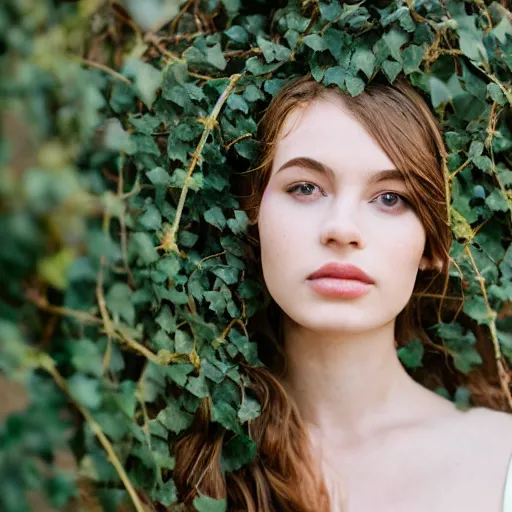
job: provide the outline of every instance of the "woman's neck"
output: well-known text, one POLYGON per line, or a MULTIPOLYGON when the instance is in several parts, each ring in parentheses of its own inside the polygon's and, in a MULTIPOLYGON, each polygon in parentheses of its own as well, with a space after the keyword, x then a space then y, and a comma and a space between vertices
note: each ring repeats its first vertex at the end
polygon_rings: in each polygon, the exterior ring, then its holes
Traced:
POLYGON ((361 333, 313 332, 297 325, 284 314, 283 324, 284 347, 288 364, 282 382, 297 404, 303 420, 323 435, 336 435, 338 441, 350 443, 361 441, 384 429, 431 419, 434 413, 442 414, 454 412, 453 404, 416 383, 406 372, 399 361, 394 344, 394 322, 373 331, 361 333))

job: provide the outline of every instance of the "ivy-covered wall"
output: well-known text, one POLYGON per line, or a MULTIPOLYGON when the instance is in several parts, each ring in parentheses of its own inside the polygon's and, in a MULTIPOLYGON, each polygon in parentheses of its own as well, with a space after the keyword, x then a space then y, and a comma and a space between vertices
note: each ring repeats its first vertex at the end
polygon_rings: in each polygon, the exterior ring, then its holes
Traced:
MULTIPOLYGON (((236 470, 253 458, 255 449, 246 424, 260 413, 260 405, 245 393, 246 379, 240 372, 240 362, 259 364, 256 342, 247 335, 247 321, 261 305, 261 284, 246 270, 244 235, 248 221, 232 190, 233 176, 250 168, 257 154, 256 123, 274 93, 290 77, 310 72, 318 82, 336 85, 355 96, 380 73, 391 82, 403 74, 428 100, 442 124, 449 154, 445 168, 451 200, 453 285, 464 293, 463 307, 455 322, 435 324, 430 333, 459 373, 466 376, 486 365, 482 354, 491 354, 487 377, 505 407, 512 407, 509 366, 512 361, 512 81, 512 15, 505 1, 403 0, 372 2, 233 0, 80 0, 6 0, 0 8, 0 94, 1 116, 0 161, 0 370, 24 392, 8 397, 16 411, 6 415, 0 427, 0 509, 7 512, 31 510, 29 495, 38 490, 56 510, 74 506, 81 500, 105 510, 118 510, 121 503, 146 511, 151 503, 167 507, 177 502, 171 441, 188 427, 201 400, 208 400, 213 420, 234 433, 221 458, 226 471, 236 470), (72 453, 74 471, 58 462, 72 453)), ((423 366, 424 347, 414 339, 398 354, 411 372, 423 366)), ((227 503, 204 497, 195 500, 198 511, 224 511, 227 503)), ((465 406, 473 402, 467 387, 439 390, 465 406)))

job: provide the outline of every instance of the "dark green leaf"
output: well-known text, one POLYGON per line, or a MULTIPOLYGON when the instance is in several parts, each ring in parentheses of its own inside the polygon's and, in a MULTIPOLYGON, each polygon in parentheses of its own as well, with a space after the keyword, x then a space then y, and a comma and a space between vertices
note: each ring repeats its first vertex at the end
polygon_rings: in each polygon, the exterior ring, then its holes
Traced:
POLYGON ((336 1, 332 1, 334 2, 328 3, 320 2, 319 5, 320 9, 320 13, 323 19, 327 21, 334 22, 340 17, 342 13, 342 9, 340 3, 336 1))
POLYGON ((424 348, 423 343, 417 339, 410 342, 406 345, 398 349, 397 353, 401 361, 405 367, 412 369, 420 367, 423 365, 422 361, 424 352, 424 348))
POLYGON ((346 71, 340 66, 335 66, 330 68, 326 71, 324 76, 323 83, 326 85, 334 84, 338 85, 342 89, 343 89, 346 73, 346 71))
POLYGON ((183 411, 177 404, 171 401, 167 406, 158 413, 157 420, 167 429, 177 434, 191 425, 193 420, 193 415, 183 411))
POLYGON ((222 211, 219 207, 215 206, 216 207, 211 208, 204 213, 204 219, 210 224, 222 230, 226 224, 226 220, 222 211))
POLYGON ((242 27, 237 25, 234 25, 224 32, 229 38, 236 42, 241 43, 246 43, 249 39, 249 35, 247 31, 242 27))
POLYGON ((198 512, 227 512, 227 499, 222 499, 218 500, 204 495, 202 496, 198 496, 194 499, 193 504, 195 508, 198 512))
POLYGON ((132 290, 127 284, 118 282, 114 284, 109 290, 106 296, 106 303, 109 310, 114 316, 118 316, 126 321, 130 325, 134 325, 135 315, 135 310, 131 300, 132 294, 132 290))
POLYGON ((256 446, 254 442, 250 437, 243 435, 238 435, 226 443, 223 448, 221 460, 221 465, 224 471, 228 471, 229 472, 238 470, 244 465, 252 461, 256 454, 256 446))
POLYGON ((207 62, 216 68, 222 70, 226 68, 227 63, 222 51, 222 49, 219 43, 218 43, 213 46, 207 48, 206 54, 206 58, 207 62))
POLYGON ((99 381, 95 379, 79 374, 73 374, 68 381, 69 390, 73 398, 81 405, 87 409, 95 410, 101 405, 101 397, 99 389, 99 381))
POLYGON ((303 36, 302 42, 307 46, 316 51, 320 52, 325 50, 326 48, 325 43, 320 35, 316 34, 311 34, 304 37, 303 36))

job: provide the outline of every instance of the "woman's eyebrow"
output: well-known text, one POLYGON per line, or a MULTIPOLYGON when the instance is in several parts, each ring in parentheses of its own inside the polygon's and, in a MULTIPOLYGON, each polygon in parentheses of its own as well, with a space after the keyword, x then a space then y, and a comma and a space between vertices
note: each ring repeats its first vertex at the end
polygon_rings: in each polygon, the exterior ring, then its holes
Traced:
POLYGON ((314 159, 307 157, 296 157, 286 162, 277 170, 276 174, 280 172, 285 169, 292 167, 298 167, 314 171, 319 173, 328 175, 330 178, 334 178, 335 174, 333 170, 328 166, 314 159))
MULTIPOLYGON (((335 173, 333 169, 319 161, 308 157, 296 157, 285 162, 276 172, 276 174, 285 169, 292 167, 298 167, 314 171, 318 173, 327 175, 333 180, 335 176, 335 173)), ((387 170, 371 171, 367 174, 368 183, 372 184, 387 180, 394 180, 405 181, 403 174, 398 169, 385 169, 387 170)))

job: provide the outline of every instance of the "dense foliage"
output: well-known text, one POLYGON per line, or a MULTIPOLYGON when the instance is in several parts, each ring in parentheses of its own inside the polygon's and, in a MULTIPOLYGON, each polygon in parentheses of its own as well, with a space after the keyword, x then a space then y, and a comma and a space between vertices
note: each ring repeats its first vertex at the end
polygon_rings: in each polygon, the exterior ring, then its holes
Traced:
MULTIPOLYGON (((112 1, 7 0, 0 8, 0 73, 1 131, 0 369, 10 379, 21 383, 31 400, 27 409, 8 416, 0 428, 0 509, 9 512, 29 511, 29 490, 41 490, 57 509, 75 498, 83 487, 108 511, 130 502, 139 511, 148 509, 150 503, 166 507, 178 501, 173 480, 172 440, 190 426, 200 400, 208 400, 213 420, 234 434, 222 451, 222 466, 228 472, 239 468, 253 458, 256 447, 247 432, 247 422, 259 414, 260 406, 245 390, 247 382, 239 363, 259 365, 256 342, 248 337, 247 321, 262 304, 261 286, 248 271, 243 257, 247 219, 231 189, 233 175, 249 169, 257 153, 256 123, 274 93, 289 78, 310 71, 315 79, 357 95, 380 72, 391 82, 401 73, 423 93, 441 121, 449 154, 445 168, 451 200, 453 279, 466 298, 456 322, 436 324, 430 334, 442 342, 456 369, 465 375, 482 365, 477 333, 493 354, 496 387, 511 407, 508 364, 512 362, 512 169, 512 16, 503 2, 439 0, 335 2, 314 0, 271 2, 266 0, 112 1), (71 449, 77 468, 63 470, 58 455, 71 449)), ((423 347, 417 339, 400 349, 400 358, 412 370, 422 365, 423 347)), ((227 503, 204 497, 195 500, 198 511, 224 511, 227 503)), ((471 402, 466 389, 442 390, 455 400, 471 402)))

